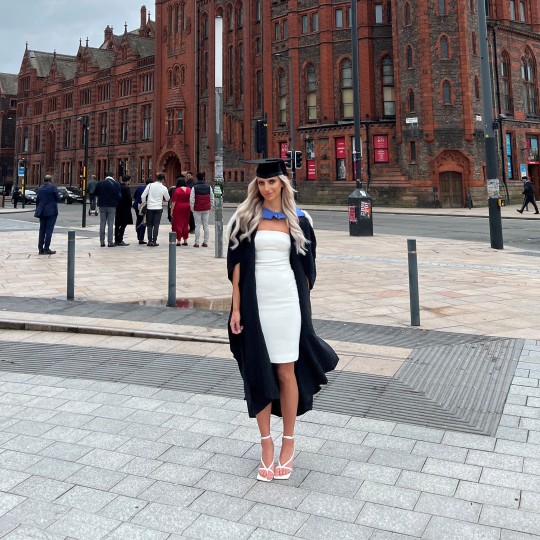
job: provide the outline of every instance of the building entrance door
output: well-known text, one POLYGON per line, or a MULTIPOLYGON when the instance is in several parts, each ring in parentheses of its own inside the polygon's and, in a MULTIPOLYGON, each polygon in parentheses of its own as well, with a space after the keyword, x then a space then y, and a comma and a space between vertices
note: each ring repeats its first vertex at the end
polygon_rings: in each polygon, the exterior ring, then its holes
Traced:
POLYGON ((529 176, 534 187, 535 198, 538 199, 540 198, 540 165, 536 164, 528 164, 528 170, 529 176))
POLYGON ((454 208, 463 207, 462 175, 456 172, 446 172, 440 173, 439 177, 441 200, 442 207, 447 207, 454 208))

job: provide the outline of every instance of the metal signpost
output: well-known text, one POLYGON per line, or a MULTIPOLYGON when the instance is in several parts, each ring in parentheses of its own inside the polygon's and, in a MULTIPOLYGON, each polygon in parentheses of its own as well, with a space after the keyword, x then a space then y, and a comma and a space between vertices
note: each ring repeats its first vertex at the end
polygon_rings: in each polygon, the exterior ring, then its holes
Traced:
POLYGON ((215 215, 215 258, 223 258, 223 197, 224 185, 223 162, 223 134, 222 111, 222 26, 223 21, 222 17, 216 17, 215 24, 216 31, 215 34, 216 44, 215 53, 215 152, 214 175, 214 193, 215 215))

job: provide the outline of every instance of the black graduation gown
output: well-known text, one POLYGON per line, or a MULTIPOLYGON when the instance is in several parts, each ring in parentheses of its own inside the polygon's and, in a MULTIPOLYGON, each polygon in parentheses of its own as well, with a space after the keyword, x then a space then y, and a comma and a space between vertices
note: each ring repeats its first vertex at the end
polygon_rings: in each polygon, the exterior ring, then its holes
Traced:
MULTIPOLYGON (((231 351, 237 361, 243 381, 249 416, 253 417, 272 402, 272 414, 281 416, 281 408, 279 396, 279 387, 274 367, 269 358, 259 318, 256 294, 255 269, 255 249, 254 245, 255 231, 250 240, 245 239, 233 250, 229 242, 227 258, 228 276, 231 282, 234 268, 240 262, 240 311, 243 330, 240 334, 233 334, 229 323, 228 328, 231 351)), ((313 397, 327 381, 325 373, 335 369, 339 359, 331 347, 316 335, 313 327, 310 300, 310 290, 314 284, 316 276, 315 258, 316 254, 316 240, 314 232, 307 218, 303 216, 298 219, 305 236, 310 242, 307 246, 308 250, 305 255, 297 254, 292 236, 290 260, 297 284, 301 315, 301 325, 299 349, 299 357, 294 366, 299 390, 298 416, 313 408, 313 397)))
POLYGON ((121 198, 118 203, 116 210, 115 221, 117 225, 128 225, 133 224, 132 207, 132 201, 131 192, 128 185, 123 183, 120 184, 121 194, 121 198))

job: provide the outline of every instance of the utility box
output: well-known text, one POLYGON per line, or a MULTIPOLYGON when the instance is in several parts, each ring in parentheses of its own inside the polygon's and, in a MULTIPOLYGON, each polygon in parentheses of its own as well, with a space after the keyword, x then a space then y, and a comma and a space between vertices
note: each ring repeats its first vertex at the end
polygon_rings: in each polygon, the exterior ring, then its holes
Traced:
POLYGON ((349 230, 351 236, 373 236, 372 198, 363 190, 357 187, 348 198, 349 230))

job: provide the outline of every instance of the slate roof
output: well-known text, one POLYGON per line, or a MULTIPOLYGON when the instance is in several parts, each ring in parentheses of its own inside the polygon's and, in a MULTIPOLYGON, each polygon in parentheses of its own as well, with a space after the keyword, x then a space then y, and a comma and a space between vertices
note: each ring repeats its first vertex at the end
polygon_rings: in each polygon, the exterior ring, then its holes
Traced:
POLYGON ((36 69, 37 77, 48 77, 52 63, 52 62, 56 54, 57 64, 64 61, 69 62, 75 62, 75 56, 65 55, 55 53, 28 50, 28 55, 30 66, 36 69))
POLYGON ((18 91, 18 75, 14 74, 0 73, 0 95, 17 95, 18 91))

